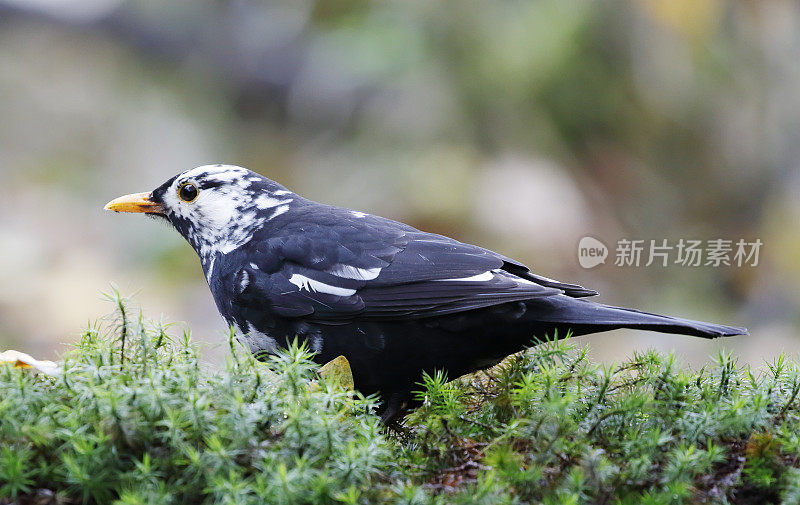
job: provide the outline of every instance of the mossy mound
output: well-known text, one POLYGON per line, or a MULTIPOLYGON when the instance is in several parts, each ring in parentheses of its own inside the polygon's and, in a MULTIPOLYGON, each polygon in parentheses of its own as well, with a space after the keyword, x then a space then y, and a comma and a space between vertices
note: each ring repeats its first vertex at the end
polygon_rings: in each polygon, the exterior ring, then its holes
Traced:
POLYGON ((420 393, 425 402, 398 427, 383 428, 374 414, 376 401, 341 387, 337 381, 320 378, 307 350, 298 345, 260 363, 232 342, 230 360, 222 371, 202 365, 188 335, 171 337, 167 326, 131 319, 122 300, 115 321, 86 330, 76 348, 63 357, 63 371, 54 377, 0 365, 0 503, 115 503, 119 504, 182 503, 280 504, 379 503, 536 503, 555 504, 800 503, 800 377, 797 365, 782 357, 758 375, 724 355, 699 373, 680 369, 672 358, 645 352, 618 366, 600 367, 565 341, 547 343, 510 358, 494 369, 450 383, 441 375, 424 378, 420 393))

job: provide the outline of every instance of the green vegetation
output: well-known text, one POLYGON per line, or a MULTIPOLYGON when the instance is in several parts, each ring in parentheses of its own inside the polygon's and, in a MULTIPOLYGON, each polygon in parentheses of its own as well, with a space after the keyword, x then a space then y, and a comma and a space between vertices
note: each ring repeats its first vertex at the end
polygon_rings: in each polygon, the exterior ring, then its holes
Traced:
POLYGON ((168 336, 169 328, 131 317, 120 299, 116 320, 86 330, 76 348, 63 358, 64 373, 53 377, 0 365, 0 503, 280 503, 543 503, 548 504, 797 503, 800 498, 800 374, 797 365, 781 357, 761 374, 737 367, 731 356, 720 356, 715 365, 695 373, 680 369, 672 358, 644 352, 615 367, 599 367, 566 341, 545 343, 490 370, 449 384, 442 375, 424 378, 424 404, 395 429, 383 429, 374 414, 375 402, 318 377, 307 350, 296 346, 261 363, 232 343, 230 360, 223 371, 203 367, 187 333, 180 338, 168 336))

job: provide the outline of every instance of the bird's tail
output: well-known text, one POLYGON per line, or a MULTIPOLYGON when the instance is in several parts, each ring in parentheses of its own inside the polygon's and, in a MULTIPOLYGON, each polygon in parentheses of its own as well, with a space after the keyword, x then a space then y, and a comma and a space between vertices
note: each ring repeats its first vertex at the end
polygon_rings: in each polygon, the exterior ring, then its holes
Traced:
POLYGON ((550 324, 552 328, 556 328, 561 331, 570 331, 574 336, 605 331, 621 328, 639 329, 659 332, 689 335, 707 338, 714 338, 749 334, 746 328, 716 324, 644 312, 633 309, 610 306, 565 296, 556 296, 547 301, 550 307, 533 307, 529 305, 529 315, 536 319, 538 323, 550 324))

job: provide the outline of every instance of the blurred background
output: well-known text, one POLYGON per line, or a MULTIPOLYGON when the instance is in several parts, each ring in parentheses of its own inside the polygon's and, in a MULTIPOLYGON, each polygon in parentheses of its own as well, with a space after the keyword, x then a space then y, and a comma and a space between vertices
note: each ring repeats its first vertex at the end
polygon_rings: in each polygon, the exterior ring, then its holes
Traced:
POLYGON ((85 326, 113 309, 100 294, 113 282, 152 318, 184 322, 204 345, 205 360, 219 363, 227 352, 225 326, 217 314, 195 254, 172 229, 141 216, 104 213, 103 204, 120 194, 151 190, 172 175, 198 165, 221 162, 246 166, 312 199, 381 215, 512 255, 542 274, 601 290, 604 303, 750 327, 752 336, 713 341, 622 330, 581 339, 601 361, 622 359, 638 349, 674 350, 682 362, 699 368, 722 348, 757 366, 785 351, 797 355, 800 347, 800 7, 795 0, 724 1, 720 0, 498 1, 494 2, 323 0, 250 1, 244 0, 0 0, 0 349, 14 348, 50 360, 66 350, 85 326), (577 241, 588 234, 613 247, 619 239, 759 239, 763 242, 757 267, 615 267, 613 258, 592 270, 579 267, 577 241))

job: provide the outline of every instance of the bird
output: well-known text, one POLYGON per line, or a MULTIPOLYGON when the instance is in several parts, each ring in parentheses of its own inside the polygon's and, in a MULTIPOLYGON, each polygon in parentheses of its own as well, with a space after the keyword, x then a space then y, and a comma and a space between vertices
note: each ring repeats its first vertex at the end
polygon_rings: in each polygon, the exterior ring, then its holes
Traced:
POLYGON ((365 395, 377 394, 382 401, 378 412, 384 422, 391 422, 419 402, 414 392, 425 373, 445 372, 450 380, 497 364, 507 356, 555 336, 591 334, 621 328, 639 329, 709 338, 748 334, 745 328, 708 323, 602 304, 586 299, 599 293, 584 287, 539 275, 522 263, 491 250, 371 214, 307 200, 271 179, 242 167, 218 164, 196 167, 176 175, 152 191, 121 196, 107 203, 105 210, 140 213, 169 222, 196 252, 220 315, 255 355, 264 356, 297 340, 304 342, 320 365, 342 355, 349 360, 356 388, 365 395))

